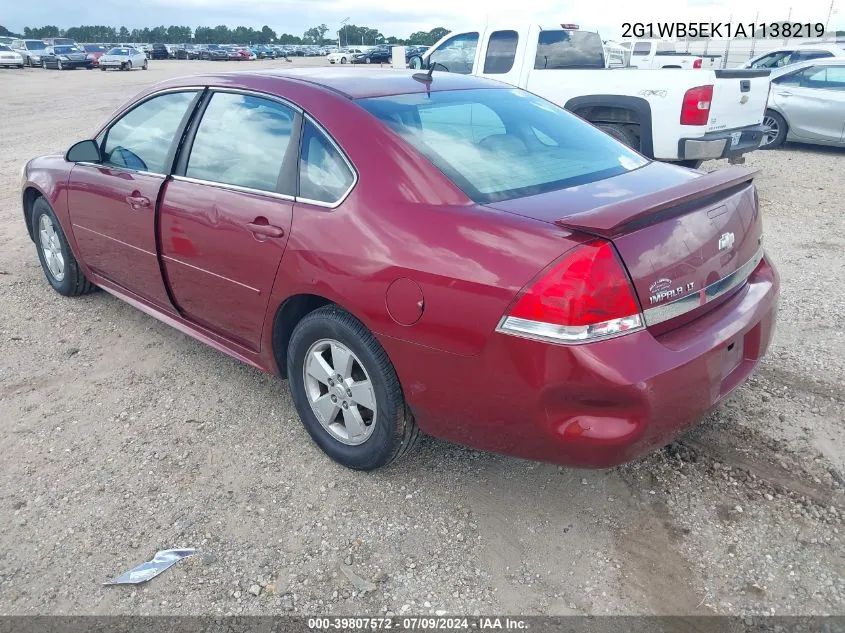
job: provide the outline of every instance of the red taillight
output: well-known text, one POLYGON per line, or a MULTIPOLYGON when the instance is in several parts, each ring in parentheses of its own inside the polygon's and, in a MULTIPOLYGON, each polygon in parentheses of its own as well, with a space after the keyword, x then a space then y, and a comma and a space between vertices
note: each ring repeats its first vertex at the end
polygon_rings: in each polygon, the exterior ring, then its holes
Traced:
POLYGON ((706 125, 708 120, 713 94, 713 85, 706 85, 692 88, 686 91, 683 100, 680 120, 680 124, 685 125, 706 125))
POLYGON ((694 69, 698 69, 702 68, 702 60, 703 59, 699 58, 693 62, 693 67, 694 69))
POLYGON ((610 243, 602 240, 595 240, 575 248, 525 291, 498 327, 501 332, 556 342, 583 342, 615 336, 642 328, 643 322, 639 305, 627 276, 610 243))

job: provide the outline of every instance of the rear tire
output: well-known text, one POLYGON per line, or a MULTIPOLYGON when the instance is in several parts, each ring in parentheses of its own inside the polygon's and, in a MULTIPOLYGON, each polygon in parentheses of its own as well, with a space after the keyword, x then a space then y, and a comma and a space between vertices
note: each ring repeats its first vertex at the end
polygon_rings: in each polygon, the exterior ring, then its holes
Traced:
MULTIPOLYGON (((133 62, 129 61, 127 62, 126 63, 126 70, 131 71, 133 67, 132 63, 133 62)), ((146 64, 146 59, 145 62, 146 64)))
POLYGON ((340 61, 341 64, 346 64, 347 62, 347 61, 346 57, 342 57, 340 61))
POLYGON ((57 59, 56 62, 56 66, 57 70, 61 71, 64 70, 63 65, 60 59, 57 59))
POLYGON ((781 146, 785 142, 788 132, 788 125, 783 117, 773 110, 766 110, 764 117, 763 124, 767 129, 763 136, 763 140, 759 149, 775 149, 781 146))
POLYGON ((142 66, 143 71, 148 69, 148 65, 147 60, 145 60, 142 66))
POLYGON ((640 140, 638 136, 626 126, 619 124, 598 123, 594 125, 622 143, 636 151, 640 151, 640 140))
POLYGON ((287 351, 287 374, 293 400, 304 426, 315 442, 329 457, 349 468, 359 470, 372 470, 391 463, 411 450, 419 438, 419 430, 406 404, 396 372, 385 351, 366 327, 352 315, 335 305, 327 305, 308 314, 295 326, 287 351), (329 411, 311 402, 332 398, 331 402, 324 402, 331 410, 323 416, 332 420, 319 420, 314 410, 329 411), (309 367, 325 368, 329 371, 319 380, 309 367), (347 416, 354 412, 358 421, 347 428, 347 416), (334 380, 334 386, 330 386, 337 373, 344 377, 343 381, 334 380), (344 357, 334 355, 338 347, 344 357), (352 388, 344 392, 343 383, 352 388), (322 360, 314 363, 317 353, 322 360), (342 358, 347 358, 346 370, 342 358), (359 434, 353 433, 358 424, 359 434))
POLYGON ((61 226, 49 204, 43 197, 38 197, 32 205, 31 224, 40 263, 50 285, 62 296, 76 296, 92 292, 97 288, 87 280, 71 250, 61 226), (61 259, 60 265, 56 264, 59 255, 61 259))

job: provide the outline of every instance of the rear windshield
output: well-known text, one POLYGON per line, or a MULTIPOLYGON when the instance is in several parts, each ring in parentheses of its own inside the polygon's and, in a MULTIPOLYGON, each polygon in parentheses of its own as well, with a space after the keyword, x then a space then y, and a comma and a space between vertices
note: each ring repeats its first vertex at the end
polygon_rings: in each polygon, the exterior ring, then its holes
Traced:
POLYGON ((473 200, 481 204, 532 195, 604 179, 642 167, 648 161, 587 123, 555 105, 523 91, 502 89, 476 89, 402 95, 358 100, 359 104, 385 123, 425 156, 473 200))
POLYGON ((127 56, 131 54, 130 49, 124 48, 114 48, 108 51, 108 55, 119 56, 127 56))
POLYGON ((585 31, 551 30, 540 32, 535 63, 535 69, 592 68, 605 68, 602 40, 597 33, 585 31))
POLYGON ((85 45, 84 48, 86 52, 92 52, 90 53, 99 52, 105 52, 105 48, 103 46, 93 45, 85 45))
POLYGON ((46 48, 46 43, 39 41, 27 40, 25 43, 26 48, 29 50, 42 50, 46 48))

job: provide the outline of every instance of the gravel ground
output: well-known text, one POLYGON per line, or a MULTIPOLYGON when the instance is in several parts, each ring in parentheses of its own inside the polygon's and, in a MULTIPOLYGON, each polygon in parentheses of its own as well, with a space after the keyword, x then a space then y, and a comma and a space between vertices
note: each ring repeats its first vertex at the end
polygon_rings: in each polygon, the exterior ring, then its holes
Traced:
POLYGON ((1 70, 4 124, 0 130, 0 440, 0 614, 251 614, 266 613, 351 614, 508 613, 519 614, 845 614, 843 525, 845 478, 845 215, 845 151, 801 146, 752 154, 747 165, 761 170, 758 180, 765 217, 767 249, 781 269, 783 286, 780 320, 772 350, 753 379, 681 442, 628 466, 604 471, 579 471, 480 453, 426 438, 418 452, 394 467, 372 474, 353 473, 332 463, 312 444, 297 418, 285 383, 232 360, 103 293, 67 300, 49 289, 21 219, 19 167, 32 156, 63 149, 92 131, 109 113, 143 86, 166 77, 239 65, 154 61, 147 72, 117 73, 1 70), (103 581, 149 558, 160 548, 195 546, 200 552, 140 588, 102 586, 103 581))

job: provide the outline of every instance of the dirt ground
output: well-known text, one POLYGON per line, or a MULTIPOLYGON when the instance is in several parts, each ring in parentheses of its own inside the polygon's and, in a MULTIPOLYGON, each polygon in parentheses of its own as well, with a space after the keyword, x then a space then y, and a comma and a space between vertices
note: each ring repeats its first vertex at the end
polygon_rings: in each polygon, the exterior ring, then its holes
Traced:
MULTIPOLYGON (((154 61, 147 72, 0 70, 0 443, 0 614, 217 614, 240 613, 363 614, 495 613, 530 614, 845 614, 845 502, 845 151, 797 145, 749 156, 748 166, 760 170, 758 180, 766 228, 765 246, 782 273, 781 317, 772 349, 752 380, 683 440, 636 463, 606 471, 578 471, 477 452, 426 438, 417 452, 396 466, 373 474, 351 472, 329 461, 310 440, 296 417, 286 384, 226 357, 102 292, 75 299, 62 298, 47 285, 23 223, 19 189, 20 167, 32 156, 63 150, 89 134, 111 111, 146 85, 167 77, 248 64, 154 61), (200 552, 142 587, 103 587, 102 582, 170 547, 196 547, 200 552)), ((282 66, 285 62, 252 62, 250 68, 282 66)))

